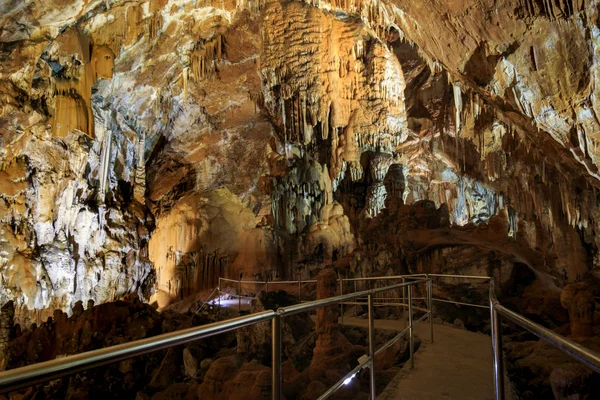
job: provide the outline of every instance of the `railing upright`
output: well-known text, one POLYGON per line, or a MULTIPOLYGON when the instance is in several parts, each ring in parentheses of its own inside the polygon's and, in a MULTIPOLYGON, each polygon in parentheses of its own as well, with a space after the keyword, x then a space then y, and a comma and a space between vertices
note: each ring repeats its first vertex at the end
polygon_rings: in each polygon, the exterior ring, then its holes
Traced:
POLYGON ((408 285, 408 314, 409 336, 409 340, 410 358, 411 368, 414 368, 414 340, 413 317, 413 309, 412 305, 413 291, 413 285, 408 285))
MULTIPOLYGON (((340 308, 341 322, 343 325, 344 321, 344 307, 343 303, 340 303, 340 308)), ((339 282, 340 288, 339 286, 340 294, 341 295, 343 295, 343 280, 340 273, 339 278, 339 282)))
POLYGON ((428 276, 426 277, 430 280, 427 283, 427 297, 429 313, 430 335, 431 343, 433 343, 434 339, 433 313, 433 300, 432 302, 433 294, 433 286, 432 279, 428 276))
MULTIPOLYGON (((402 288, 402 313, 403 325, 406 327, 407 322, 406 315, 407 310, 406 305, 406 288, 404 285, 402 288)), ((405 279, 403 276, 401 279, 403 284, 405 283, 405 279)))
POLYGON ((427 307, 429 314, 429 336, 431 340, 431 343, 433 343, 433 288, 433 282, 431 278, 427 274, 427 279, 429 279, 429 281, 427 281, 427 307))
POLYGON ((370 293, 368 296, 368 315, 369 323, 368 327, 369 343, 369 355, 371 359, 370 376, 370 388, 371 400, 376 400, 375 371, 375 342, 374 311, 374 294, 370 293))
MULTIPOLYGON (((490 307, 491 329, 493 356, 494 388, 495 400, 504 400, 503 368, 502 339, 502 332, 499 312, 495 308, 495 302, 492 296, 490 296, 490 307)), ((494 290, 493 280, 490 284, 490 292, 494 290)))
POLYGON ((281 385, 282 381, 281 372, 281 356, 282 352, 281 333, 281 317, 276 314, 272 320, 272 400, 281 400, 281 385))
POLYGON ((238 312, 242 311, 241 310, 241 303, 242 283, 241 279, 237 282, 239 282, 238 288, 239 286, 238 297, 238 312))

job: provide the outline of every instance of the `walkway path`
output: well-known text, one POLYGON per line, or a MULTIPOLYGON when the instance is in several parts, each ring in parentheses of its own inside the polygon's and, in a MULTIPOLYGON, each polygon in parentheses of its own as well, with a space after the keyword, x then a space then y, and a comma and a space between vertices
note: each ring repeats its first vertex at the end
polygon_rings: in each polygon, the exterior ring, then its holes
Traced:
MULTIPOLYGON (((408 361, 376 400, 494 400, 494 391, 492 368, 493 364, 492 359, 491 339, 488 335, 455 328, 449 325, 434 324, 434 343, 430 342, 430 328, 428 320, 416 324, 415 335, 421 338, 421 346, 415 354, 415 366, 412 370, 408 361)), ((398 331, 403 330, 407 324, 400 320, 375 320, 375 328, 398 331)), ((340 317, 340 324, 364 327, 368 327, 368 320, 364 318, 340 317)), ((239 305, 238 300, 231 300, 226 306, 235 307, 239 305)), ((505 389, 507 399, 512 399, 507 383, 505 389)), ((250 303, 244 299, 242 309, 250 308, 250 303)))
MULTIPOLYGON (((430 343, 429 323, 425 321, 418 323, 415 327, 415 335, 422 339, 420 348, 415 354, 415 369, 410 369, 410 363, 406 363, 402 370, 396 375, 386 388, 376 399, 380 400, 490 400, 494 399, 493 390, 492 359, 491 338, 483 334, 455 328, 449 325, 434 325, 434 344, 430 343)), ((379 329, 387 329, 400 330, 405 326, 402 321, 392 320, 375 320, 375 327, 379 329)), ((350 318, 345 317, 343 324, 366 327, 367 319, 350 318)))
POLYGON ((376 399, 380 400, 438 400, 442 399, 463 400, 493 400, 492 351, 490 337, 480 333, 476 333, 446 325, 434 324, 434 343, 429 343, 429 323, 419 323, 415 328, 416 335, 422 338, 422 346, 415 355, 415 368, 411 369, 410 364, 406 363, 402 370, 393 379, 387 387, 376 399))
MULTIPOLYGON (((490 336, 455 328, 449 325, 434 324, 434 343, 430 343, 429 321, 423 321, 415 325, 415 335, 422 339, 420 348, 415 354, 415 369, 410 369, 410 363, 406 363, 402 370, 395 376, 385 389, 376 399, 380 400, 493 400, 492 350, 490 336)), ((405 322, 398 320, 375 320, 375 328, 399 331, 405 328, 405 322)), ((367 328, 369 322, 366 318, 343 317, 339 323, 367 328)), ((229 300, 226 306, 238 307, 238 300, 229 300)), ((248 308, 247 300, 242 302, 242 309, 248 308)))

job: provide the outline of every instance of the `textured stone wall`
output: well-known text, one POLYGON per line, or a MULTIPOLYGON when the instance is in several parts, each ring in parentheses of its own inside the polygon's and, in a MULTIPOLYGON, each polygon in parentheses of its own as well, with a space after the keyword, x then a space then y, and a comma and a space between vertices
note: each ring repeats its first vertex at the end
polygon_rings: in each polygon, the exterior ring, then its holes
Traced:
POLYGON ((314 276, 327 265, 337 263, 342 274, 357 276, 447 270, 499 275, 508 286, 521 271, 534 271, 533 298, 550 297, 557 305, 563 284, 585 280, 599 263, 597 116, 597 2, 593 1, 349 1, 259 1, 219 2, 188 0, 88 1, 68 0, 60 4, 26 1, 2 6, 0 20, 0 112, 0 304, 15 300, 15 319, 30 322, 58 308, 69 311, 77 300, 111 301, 132 291, 165 304, 216 286, 218 276, 264 279, 314 276))

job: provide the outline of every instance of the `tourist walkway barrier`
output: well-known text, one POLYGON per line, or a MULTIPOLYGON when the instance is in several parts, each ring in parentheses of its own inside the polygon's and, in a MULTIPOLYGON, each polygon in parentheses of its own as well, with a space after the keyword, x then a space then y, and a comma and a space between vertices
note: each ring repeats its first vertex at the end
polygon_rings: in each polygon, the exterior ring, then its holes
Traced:
MULTIPOLYGON (((596 372, 600 374, 600 355, 571 340, 552 331, 501 305, 497 298, 494 279, 490 277, 442 274, 414 274, 408 275, 340 279, 340 292, 343 293, 344 282, 401 280, 401 283, 355 292, 281 308, 275 311, 265 311, 210 324, 164 334, 149 338, 6 371, 0 373, 0 393, 5 393, 101 366, 172 347, 260 323, 272 321, 272 399, 280 400, 282 391, 281 363, 282 359, 281 320, 287 316, 338 304, 357 305, 366 305, 368 310, 369 354, 356 367, 320 396, 319 400, 327 399, 364 368, 370 368, 370 397, 375 400, 375 357, 408 334, 410 365, 414 368, 414 325, 429 318, 431 339, 433 343, 433 302, 438 302, 489 309, 491 320, 491 338, 493 353, 494 396, 496 400, 504 400, 504 394, 501 316, 525 329, 581 362, 596 372), (404 315, 408 311, 408 326, 375 351, 374 328, 374 309, 378 293, 402 289, 403 298, 384 298, 380 305, 402 306, 404 315), (457 279, 489 282, 489 305, 476 304, 433 297, 433 279, 457 279), (425 283, 427 296, 419 298, 413 296, 414 286, 425 283), (427 308, 420 308, 413 305, 414 300, 425 300, 427 308), (425 311, 421 317, 414 321, 414 310, 425 311)), ((221 293, 221 283, 227 281, 238 283, 238 288, 247 283, 262 285, 268 290, 268 283, 257 281, 242 281, 220 278, 218 287, 209 296, 204 304, 208 303, 216 293, 221 293)), ((317 281, 275 281, 286 285, 309 283, 317 281)), ((247 296, 235 295, 239 298, 254 298, 247 296)))
MULTIPOLYGON (((259 280, 239 280, 227 278, 219 278, 217 287, 204 303, 212 302, 216 304, 220 301, 221 295, 240 300, 238 306, 241 310, 241 300, 245 299, 250 300, 257 299, 257 295, 262 291, 276 290, 277 287, 283 285, 288 287, 293 286, 297 286, 298 299, 302 302, 302 287, 308 284, 312 284, 316 285, 317 280, 287 280, 283 281, 273 280, 257 281, 259 280), (243 290, 254 284, 254 290, 243 290), (235 289, 235 293, 232 293, 231 289, 235 289)), ((349 278, 341 278, 337 279, 340 294, 349 293, 345 288, 349 284, 353 284, 354 292, 358 292, 357 283, 362 283, 364 284, 381 282, 386 285, 389 281, 399 281, 404 282, 409 279, 426 278, 446 278, 470 280, 489 281, 491 277, 479 276, 440 274, 412 274, 408 275, 400 275, 369 277, 349 278)), ((407 307, 406 300, 406 289, 403 289, 402 298, 394 298, 386 297, 382 299, 376 299, 374 307, 395 306, 407 307)), ((489 305, 485 304, 477 304, 454 301, 448 299, 432 298, 432 302, 439 302, 481 308, 489 309, 489 305)), ((355 302, 347 302, 339 303, 342 305, 366 305, 366 296, 355 302)), ((413 297, 413 300, 427 300, 427 297, 413 297)))
POLYGON ((600 374, 600 354, 596 353, 585 347, 548 329, 501 305, 496 297, 494 280, 490 280, 490 289, 489 294, 491 321, 491 330, 493 354, 494 392, 496 400, 504 400, 504 384, 503 380, 504 374, 502 348, 502 330, 500 316, 504 316, 507 319, 530 332, 554 346, 558 349, 581 362, 596 372, 600 374))
MULTIPOLYGON (((338 279, 340 293, 344 294, 344 284, 353 284, 354 293, 358 293, 357 284, 374 283, 381 282, 386 285, 389 281, 399 281, 403 283, 422 279, 428 279, 427 297, 413 297, 412 293, 407 303, 406 285, 402 287, 402 298, 388 298, 382 299, 372 298, 372 304, 363 296, 355 298, 351 301, 340 302, 341 312, 343 323, 343 305, 349 305, 376 306, 399 306, 403 308, 403 318, 406 322, 406 310, 426 310, 412 305, 414 300, 426 300, 430 318, 432 322, 433 309, 431 303, 436 302, 486 309, 490 310, 493 357, 494 395, 496 400, 504 400, 504 372, 502 350, 502 333, 500 317, 501 316, 525 329, 581 362, 596 372, 600 373, 600 355, 581 345, 548 329, 501 305, 496 297, 494 279, 486 276, 447 274, 413 274, 409 275, 402 275, 350 278, 342 278, 338 279), (471 280, 489 283, 489 299, 488 304, 477 304, 433 297, 433 279, 471 280)), ((362 363, 319 398, 324 399, 331 395, 346 381, 363 367, 362 363)), ((317 283, 313 280, 283 281, 282 284, 298 284, 299 292, 303 283, 317 283)), ((245 281, 229 280, 237 283, 241 294, 241 289, 245 281)), ((271 281, 271 288, 280 281, 271 281)), ((431 339, 433 342, 433 327, 431 323, 431 339)), ((401 336, 405 334, 406 329, 397 336, 401 336)), ((415 362, 411 354, 411 362, 415 362)), ((264 286, 268 290, 268 283, 264 286)), ((258 284, 264 282, 254 281, 258 284)))
POLYGON ((406 277, 406 279, 428 277, 432 278, 467 279, 489 281, 489 305, 474 304, 442 299, 437 299, 432 297, 432 301, 436 301, 481 308, 490 308, 491 333, 493 357, 494 395, 496 400, 504 400, 505 396, 503 356, 502 347, 502 328, 500 315, 518 326, 528 331, 584 364, 595 372, 600 374, 600 354, 593 351, 549 329, 544 327, 517 313, 501 305, 497 298, 496 293, 495 280, 491 277, 458 275, 442 274, 417 274, 406 277))
MULTIPOLYGON (((496 295, 495 281, 492 277, 448 274, 414 274, 410 275, 340 279, 340 282, 383 281, 396 280, 407 281, 426 278, 428 282, 428 290, 427 297, 422 299, 427 299, 430 316, 434 315, 431 302, 437 302, 453 304, 459 306, 466 306, 478 308, 485 308, 490 310, 493 359, 494 395, 496 400, 504 400, 505 396, 504 389, 504 369, 503 365, 501 316, 539 337, 587 366, 596 372, 600 374, 600 354, 595 352, 532 321, 500 304, 496 295), (434 279, 455 279, 480 281, 489 283, 489 305, 477 304, 438 298, 433 297, 433 291, 432 287, 434 279)), ((396 303, 390 300, 400 300, 398 299, 387 299, 383 305, 399 305, 406 307, 404 296, 401 303, 396 303)), ((416 299, 410 296, 409 301, 412 308, 418 309, 412 305, 412 301, 416 299)), ((341 304, 364 304, 360 302, 351 303, 346 302, 341 304)), ((431 337, 433 342, 433 324, 432 326, 431 337)), ((340 288, 343 288, 343 283, 340 283, 340 288)))
POLYGON ((276 290, 277 287, 286 286, 289 288, 291 286, 297 286, 297 294, 299 301, 303 301, 302 294, 302 286, 308 284, 316 285, 317 280, 304 280, 300 279, 296 280, 266 280, 262 281, 254 280, 246 280, 225 278, 219 277, 217 289, 220 295, 226 295, 240 300, 239 306, 241 309, 241 299, 255 299, 259 292, 264 291, 276 290), (244 288, 254 285, 254 290, 248 290, 245 292, 254 293, 254 296, 244 295, 244 288), (231 289, 235 289, 236 293, 231 293, 231 291, 226 291, 227 288, 231 289))
POLYGON ((427 318, 433 323, 431 308, 417 320, 413 320, 412 294, 414 286, 421 284, 431 285, 431 279, 420 278, 414 280, 384 287, 307 302, 281 308, 275 311, 265 311, 227 320, 190 328, 92 351, 5 371, 0 373, 0 393, 10 392, 94 368, 191 342, 234 330, 269 321, 272 323, 272 399, 280 400, 282 395, 282 378, 281 374, 282 354, 282 339, 281 320, 288 316, 315 310, 319 308, 334 305, 366 296, 368 300, 368 339, 369 353, 350 374, 327 391, 321 398, 327 398, 359 371, 364 368, 370 368, 370 392, 372 400, 376 398, 375 387, 375 356, 388 348, 407 333, 409 338, 410 362, 414 367, 414 325, 427 318), (408 327, 382 346, 379 350, 375 351, 374 310, 374 298, 377 293, 407 287, 408 298, 409 320, 408 327))
POLYGON ((491 333, 493 356, 494 398, 500 400, 505 400, 504 385, 504 372, 502 346, 502 328, 500 315, 518 326, 525 329, 579 361, 597 373, 600 373, 600 354, 593 351, 565 337, 560 335, 501 305, 497 298, 496 293, 495 280, 491 277, 443 274, 415 274, 413 275, 404 275, 405 279, 421 279, 425 277, 431 278, 450 279, 480 280, 489 282, 489 305, 476 304, 436 298, 430 295, 431 301, 436 302, 452 303, 456 305, 490 309, 491 333))

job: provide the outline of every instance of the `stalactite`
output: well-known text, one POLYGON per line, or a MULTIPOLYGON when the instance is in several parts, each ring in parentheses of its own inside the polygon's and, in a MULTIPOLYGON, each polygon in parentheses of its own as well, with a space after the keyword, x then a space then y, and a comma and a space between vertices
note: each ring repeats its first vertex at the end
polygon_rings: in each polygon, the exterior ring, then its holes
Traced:
POLYGON ((517 215, 515 211, 512 207, 508 206, 507 215, 508 216, 509 228, 508 236, 512 238, 516 238, 517 233, 518 229, 518 219, 517 215))
POLYGON ((182 76, 183 84, 183 91, 184 95, 183 97, 184 101, 187 100, 188 86, 188 78, 189 68, 187 67, 186 66, 183 70, 182 76))
POLYGON ((462 100, 462 92, 460 86, 454 83, 453 87, 453 91, 455 111, 455 120, 457 136, 461 128, 461 115, 463 107, 462 100))
POLYGON ((195 82, 200 82, 200 81, 211 77, 215 72, 217 68, 217 63, 221 61, 222 57, 222 45, 223 39, 221 35, 217 35, 215 38, 202 44, 200 43, 197 45, 191 56, 191 76, 195 82))
POLYGON ((556 20, 559 18, 567 18, 585 9, 585 0, 543 0, 539 3, 532 0, 522 0, 521 5, 529 17, 534 17, 540 15, 545 16, 551 20, 556 20))
POLYGON ((105 195, 108 185, 109 170, 111 147, 112 135, 112 131, 107 128, 102 149, 101 157, 100 172, 100 193, 99 191, 100 202, 104 202, 105 195))
POLYGON ((145 151, 145 140, 146 136, 143 129, 138 140, 138 144, 136 149, 138 157, 135 167, 135 178, 134 195, 134 199, 141 204, 145 204, 146 181, 145 166, 145 159, 144 155, 145 151))

